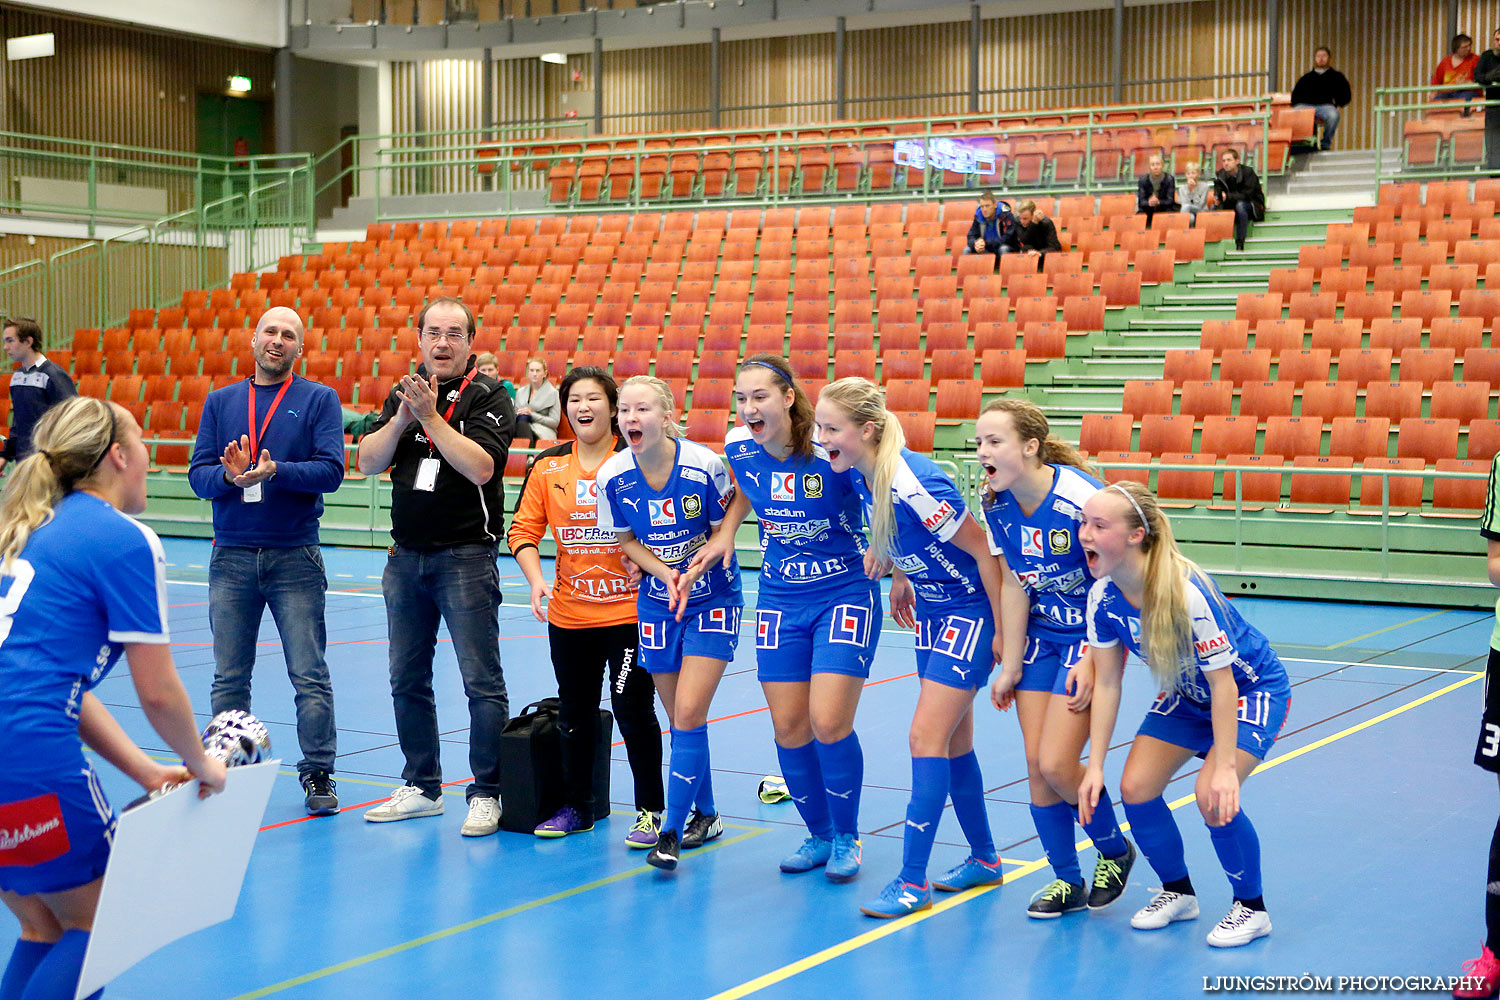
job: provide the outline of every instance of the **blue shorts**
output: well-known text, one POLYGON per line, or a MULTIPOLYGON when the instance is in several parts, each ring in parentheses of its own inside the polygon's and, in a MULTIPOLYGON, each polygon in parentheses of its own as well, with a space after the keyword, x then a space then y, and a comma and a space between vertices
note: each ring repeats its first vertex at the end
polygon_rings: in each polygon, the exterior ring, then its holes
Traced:
POLYGON ((1053 694, 1066 694, 1066 683, 1069 669, 1083 657, 1088 649, 1086 641, 1081 639, 1072 643, 1039 637, 1029 636, 1024 656, 1022 677, 1016 686, 1016 690, 1049 692, 1053 694))
POLYGON ((0 839, 0 888, 23 895, 74 889, 102 877, 107 866, 116 820, 91 765, 85 759, 77 769, 60 772, 50 776, 0 777, 0 830, 6 835, 0 839))
MULTIPOLYGON (((1178 694, 1159 693, 1137 733, 1191 750, 1203 758, 1214 743, 1210 707, 1192 702, 1178 694)), ((1237 747, 1262 760, 1274 743, 1286 721, 1290 702, 1290 685, 1284 683, 1270 687, 1262 687, 1241 691, 1239 699, 1237 747)))
POLYGON ((917 673, 922 680, 930 680, 960 689, 976 690, 985 684, 994 667, 993 643, 996 631, 994 622, 988 608, 967 607, 953 611, 919 618, 916 643, 917 673))
POLYGON ((834 673, 867 678, 878 643, 883 611, 878 584, 861 578, 856 586, 840 588, 833 596, 808 594, 800 603, 789 595, 769 596, 762 590, 763 605, 756 610, 756 645, 759 682, 808 682, 812 673, 834 673))
POLYGON ((684 657, 695 656, 726 661, 733 660, 738 642, 742 607, 716 608, 685 614, 681 623, 659 603, 642 601, 638 606, 639 663, 649 673, 677 673, 684 657))

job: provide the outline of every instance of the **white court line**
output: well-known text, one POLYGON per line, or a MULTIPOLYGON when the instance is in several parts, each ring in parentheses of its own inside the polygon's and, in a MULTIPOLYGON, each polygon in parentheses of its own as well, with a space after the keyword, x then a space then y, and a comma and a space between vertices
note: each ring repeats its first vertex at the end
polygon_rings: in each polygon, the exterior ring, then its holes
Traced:
POLYGON ((1300 657, 1278 656, 1282 661, 1335 665, 1342 665, 1348 667, 1373 667, 1441 673, 1480 674, 1484 671, 1462 670, 1451 668, 1431 667, 1399 664, 1364 662, 1355 662, 1342 660, 1313 659, 1300 657))

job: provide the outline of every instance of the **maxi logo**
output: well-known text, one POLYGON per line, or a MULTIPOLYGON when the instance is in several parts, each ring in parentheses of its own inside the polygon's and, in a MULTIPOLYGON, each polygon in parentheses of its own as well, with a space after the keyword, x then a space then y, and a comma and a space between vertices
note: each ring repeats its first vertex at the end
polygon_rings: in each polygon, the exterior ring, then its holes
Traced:
POLYGON ((953 519, 957 512, 948 501, 944 500, 921 520, 923 525, 929 532, 936 532, 939 528, 953 519))

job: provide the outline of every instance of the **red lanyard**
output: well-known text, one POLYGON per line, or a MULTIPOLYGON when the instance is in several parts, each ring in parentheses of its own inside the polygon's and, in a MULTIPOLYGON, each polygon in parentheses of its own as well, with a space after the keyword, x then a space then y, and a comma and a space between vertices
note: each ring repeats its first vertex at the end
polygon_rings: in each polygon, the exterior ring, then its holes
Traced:
MULTIPOLYGON (((452 398, 449 406, 444 416, 445 423, 451 422, 451 418, 462 395, 478 372, 477 366, 470 369, 456 393, 452 398)), ((435 454, 435 446, 429 437, 429 456, 435 454)))
POLYGON ((258 463, 259 449, 259 439, 263 437, 276 411, 296 376, 290 374, 275 397, 257 434, 255 415, 256 394, 253 380, 251 380, 248 397, 248 431, 250 460, 252 464, 258 463))

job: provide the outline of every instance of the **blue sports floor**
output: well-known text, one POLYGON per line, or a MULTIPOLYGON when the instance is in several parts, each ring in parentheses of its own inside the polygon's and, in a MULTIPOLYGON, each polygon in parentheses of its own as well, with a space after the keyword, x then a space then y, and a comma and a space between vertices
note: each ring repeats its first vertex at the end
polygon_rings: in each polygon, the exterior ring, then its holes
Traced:
MULTIPOLYGON (((716 797, 727 824, 725 837, 685 856, 675 875, 659 873, 622 844, 632 809, 629 771, 617 746, 611 784, 616 813, 590 833, 552 842, 515 834, 462 839, 468 720, 450 647, 441 641, 436 674, 448 796, 445 816, 373 826, 359 814, 401 781, 386 675, 386 622, 378 584, 384 553, 329 548, 328 635, 339 731, 340 816, 307 820, 297 779, 291 692, 269 615, 263 627, 253 710, 269 723, 287 766, 273 793, 235 920, 177 943, 128 972, 105 992, 111 1000, 532 997, 775 998, 903 996, 943 989, 958 997, 1201 997, 1205 975, 1452 975, 1480 949, 1486 850, 1500 804, 1495 779, 1472 765, 1492 615, 1469 611, 1238 599, 1240 611, 1271 638, 1295 681, 1291 716, 1263 771, 1247 783, 1243 800, 1264 844, 1265 895, 1275 933, 1241 950, 1213 951, 1203 940, 1231 899, 1193 800, 1191 767, 1169 789, 1204 912, 1199 919, 1147 934, 1129 928, 1130 913, 1147 902, 1154 875, 1142 860, 1123 899, 1108 911, 1038 922, 1023 915, 1029 897, 1049 880, 1027 809, 1025 767, 1017 722, 980 700, 975 734, 996 838, 1008 867, 1005 886, 939 899, 932 912, 880 923, 857 911, 898 870, 909 773, 906 732, 915 696, 910 634, 888 621, 856 723, 867 757, 862 816, 864 872, 850 885, 778 873, 777 862, 804 836, 792 804, 762 805, 755 788, 777 765, 748 630, 715 699, 710 730, 716 797)), ((204 722, 213 665, 206 615, 207 542, 167 539, 174 655, 204 722)), ((502 653, 513 711, 555 691, 543 628, 527 612, 525 586, 510 559, 503 559, 502 653)), ((1129 740, 1153 693, 1143 670, 1132 664, 1107 776, 1115 789, 1129 740)), ((135 739, 160 754, 122 665, 98 691, 135 739)), ((940 828, 932 872, 960 861, 967 851, 951 814, 940 828)), ((103 782, 117 806, 138 792, 103 764, 103 782)))

